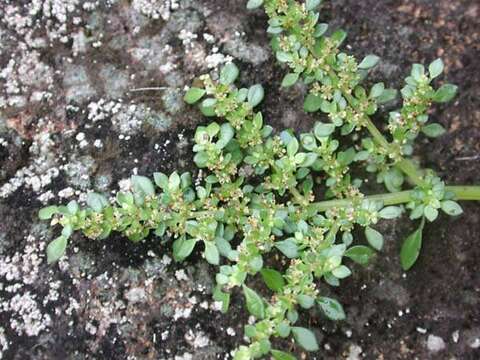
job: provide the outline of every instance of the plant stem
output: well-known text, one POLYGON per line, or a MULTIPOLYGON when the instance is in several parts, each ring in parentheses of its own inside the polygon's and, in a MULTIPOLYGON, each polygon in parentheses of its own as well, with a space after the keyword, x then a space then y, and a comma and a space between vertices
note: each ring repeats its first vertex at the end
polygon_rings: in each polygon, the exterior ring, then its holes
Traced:
MULTIPOLYGON (((400 170, 406 174, 413 184, 420 186, 424 184, 421 174, 417 168, 410 159, 403 158, 395 164, 400 170)), ((368 115, 364 114, 365 125, 367 129, 377 144, 382 147, 388 152, 391 145, 385 137, 372 121, 368 115)), ((353 107, 355 106, 355 101, 354 97, 350 94, 344 92, 343 94, 348 103, 353 107)), ((329 75, 337 80, 338 77, 334 71, 330 70, 329 75)), ((311 54, 314 54, 313 50, 311 54)))
MULTIPOLYGON (((421 174, 417 168, 410 159, 403 158, 403 159, 397 162, 396 165, 402 172, 406 174, 413 184, 420 186, 424 184, 421 174)), ((366 116, 366 127, 374 139, 377 143, 388 151, 390 144, 383 135, 374 124, 368 116, 366 116)))
POLYGON ((297 202, 297 203, 301 205, 301 204, 308 203, 305 198, 295 187, 290 187, 292 188, 289 188, 290 193, 294 196, 294 198, 297 202))
POLYGON ((449 191, 454 193, 457 200, 473 200, 477 201, 480 200, 480 186, 446 186, 445 191, 449 191))
POLYGON ((378 144, 386 149, 388 149, 390 146, 389 142, 387 141, 383 135, 374 124, 369 117, 365 115, 366 125, 367 130, 369 131, 373 138, 378 144))
POLYGON ((407 175, 412 182, 414 184, 418 186, 424 185, 424 181, 421 176, 419 171, 410 159, 402 159, 402 160, 396 163, 396 165, 401 171, 407 175))
MULTIPOLYGON (((411 196, 414 190, 407 190, 409 191, 404 191, 392 193, 379 194, 367 196, 363 199, 382 201, 385 206, 402 204, 411 201, 411 196)), ((447 186, 444 190, 454 193, 457 200, 480 200, 480 186, 447 186)), ((352 201, 348 199, 341 199, 337 200, 332 200, 319 202, 310 204, 315 207, 318 212, 323 212, 331 208, 345 207, 351 205, 352 201)))

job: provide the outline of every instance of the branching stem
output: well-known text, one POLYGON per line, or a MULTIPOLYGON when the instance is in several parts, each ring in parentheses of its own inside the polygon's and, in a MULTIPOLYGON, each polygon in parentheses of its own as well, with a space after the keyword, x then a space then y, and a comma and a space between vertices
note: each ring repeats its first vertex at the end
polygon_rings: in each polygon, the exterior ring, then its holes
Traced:
MULTIPOLYGON (((409 191, 404 191, 392 193, 379 194, 367 196, 364 199, 383 201, 385 206, 402 204, 410 202, 413 190, 407 190, 409 191)), ((480 186, 447 186, 444 190, 454 193, 456 200, 480 200, 480 186)), ((348 206, 352 203, 350 199, 341 199, 337 200, 332 200, 319 202, 312 204, 319 212, 323 212, 331 208, 348 206)))

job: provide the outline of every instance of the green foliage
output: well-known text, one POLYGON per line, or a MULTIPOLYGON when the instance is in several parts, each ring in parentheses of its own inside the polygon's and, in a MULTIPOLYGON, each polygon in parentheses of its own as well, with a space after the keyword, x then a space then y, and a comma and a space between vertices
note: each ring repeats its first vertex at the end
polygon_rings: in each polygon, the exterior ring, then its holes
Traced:
POLYGON ((343 308, 341 304, 336 300, 332 298, 326 297, 319 297, 317 301, 320 307, 323 312, 329 319, 334 320, 342 320, 346 318, 346 316, 343 308))
POLYGON ((422 244, 422 233, 424 225, 424 220, 422 217, 422 221, 418 229, 416 230, 406 238, 402 246, 400 256, 402 268, 405 270, 409 270, 413 266, 417 259, 419 255, 422 244))
POLYGON ((292 327, 292 333, 294 337, 296 342, 303 348, 308 351, 317 351, 319 348, 316 338, 312 331, 308 329, 301 327, 292 327))
POLYGON ((360 62, 339 48, 346 38, 344 30, 328 31, 328 24, 319 23, 318 8, 322 1, 248 0, 247 7, 252 10, 263 5, 269 18, 268 23, 276 58, 287 70, 281 84, 285 89, 301 82, 308 88, 303 110, 324 114, 308 133, 296 134, 291 130, 275 132, 256 108, 265 97, 264 88, 259 84, 246 88, 235 87, 240 70, 233 62, 224 66, 218 77, 201 75, 184 96, 185 103, 198 105, 202 114, 215 119, 196 128, 193 148, 195 165, 207 175, 194 184, 190 173, 153 174, 153 182, 149 177, 137 175, 131 177, 132 190, 118 193, 114 200, 101 194, 88 193, 85 207, 73 201, 65 206, 50 206, 39 211, 39 217, 63 228, 61 236, 47 246, 48 263, 55 262, 64 255, 71 234, 78 230, 90 239, 103 239, 113 232, 119 232, 135 243, 152 234, 172 240, 173 256, 176 261, 184 261, 196 249, 201 251, 206 261, 217 269, 214 299, 222 303, 222 312, 228 312, 231 295, 235 288, 242 288, 247 310, 256 320, 244 328, 249 344, 240 346, 235 353, 234 359, 253 359, 272 355, 274 359, 291 360, 294 355, 271 348, 270 338, 293 336, 297 344, 309 351, 319 350, 313 331, 295 325, 299 317, 298 308, 310 309, 316 304, 328 320, 345 320, 345 311, 337 300, 324 296, 326 286, 338 287, 357 265, 367 265, 384 245, 383 235, 373 228, 377 222, 400 217, 408 209, 411 219, 421 219, 421 226, 405 240, 400 253, 401 266, 405 269, 411 268, 419 256, 425 219, 435 221, 441 210, 452 217, 461 214, 462 210, 444 184, 433 172, 420 170, 411 161, 414 140, 422 133, 429 137, 440 136, 444 131, 440 124, 428 123, 430 103, 450 101, 456 93, 456 86, 447 84, 435 90, 431 82, 443 72, 443 62, 438 58, 427 67, 414 63, 401 92, 403 103, 401 107, 389 113, 387 135, 380 132, 370 119, 381 105, 396 98, 398 92, 379 83, 368 86, 363 83, 368 73, 380 60, 376 55, 368 55, 360 62), (355 172, 364 167, 389 193, 367 196, 363 194, 364 172, 355 172), (275 263, 283 272, 263 265, 267 256, 279 257, 284 261, 275 263), (352 236, 355 226, 364 228, 365 238, 352 236), (408 178, 414 185, 413 189, 402 192, 408 178), (264 284, 263 290, 257 292, 251 284, 264 284), (353 135, 349 142, 342 141, 343 137, 353 135), (314 202, 319 193, 324 201, 314 202), (260 281, 250 283, 254 277, 260 281))
POLYGON ((50 264, 55 262, 61 258, 65 253, 65 252, 67 245, 67 237, 62 235, 51 242, 49 244, 47 247, 47 262, 50 264))

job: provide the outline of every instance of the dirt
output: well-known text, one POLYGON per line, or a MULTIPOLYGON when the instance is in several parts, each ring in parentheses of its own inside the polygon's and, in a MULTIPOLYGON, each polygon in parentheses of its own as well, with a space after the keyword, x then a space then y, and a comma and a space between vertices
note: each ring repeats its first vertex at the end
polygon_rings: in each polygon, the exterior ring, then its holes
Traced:
MULTIPOLYGON (((103 242, 90 242, 75 234, 73 241, 77 250, 71 253, 69 271, 40 265, 38 282, 24 287, 42 298, 50 291, 49 284, 57 280, 63 282, 58 301, 39 306, 42 312, 50 314, 53 320, 46 330, 35 336, 20 335, 8 327, 13 314, 0 311, 0 326, 4 327, 9 345, 2 355, 6 359, 168 359, 189 353, 196 359, 226 358, 231 350, 243 342, 243 326, 248 319, 240 292, 234 295, 228 316, 212 310, 210 293, 215 271, 196 253, 184 264, 161 265, 158 261, 165 253, 171 257, 169 242, 151 238, 140 244, 132 244, 116 234, 103 242), (197 300, 190 316, 174 320, 167 308, 187 306, 193 296, 197 300), (147 288, 147 299, 139 302, 125 301, 125 294, 135 286, 147 288), (210 339, 208 346, 197 348, 185 335, 191 330, 210 339), (65 313, 73 298, 81 304, 72 315, 65 313), (188 280, 180 280, 175 272, 185 268, 188 280), (88 322, 98 328, 96 333, 88 332, 88 322), (149 287, 144 283, 152 277, 155 283, 149 287), (121 307, 112 300, 124 301, 121 307), (204 289, 195 287, 205 281, 204 289), (98 330, 106 323, 104 333, 98 330), (207 308, 198 305, 206 301, 207 308)), ((275 342, 280 348, 294 352, 302 358, 319 359, 357 358, 355 353, 366 359, 480 359, 480 246, 480 203, 461 203, 465 213, 456 219, 445 216, 425 228, 422 253, 416 265, 406 274, 401 269, 398 255, 402 239, 416 227, 408 220, 382 222, 380 226, 386 240, 386 247, 366 269, 355 265, 353 276, 345 280, 339 290, 320 286, 323 291, 336 297, 344 304, 348 320, 336 324, 326 320, 315 309, 301 314, 301 322, 314 330, 321 344, 321 351, 305 354, 290 341, 275 342), (427 346, 428 335, 441 336, 446 348, 434 353, 427 346)), ((372 72, 369 82, 384 81, 390 86, 400 87, 413 62, 428 63, 440 55, 446 64, 446 74, 439 82, 446 80, 459 85, 459 95, 453 103, 434 107, 430 117, 447 128, 447 134, 435 140, 421 139, 415 149, 415 157, 426 167, 434 169, 449 184, 478 184, 480 176, 480 6, 476 0, 414 0, 338 0, 327 1, 321 12, 321 20, 348 31, 347 49, 359 57, 372 53, 381 56, 382 64, 372 72)), ((83 103, 80 111, 69 115, 64 98, 60 96, 51 104, 65 116, 56 116, 56 127, 85 133, 88 139, 102 139, 105 151, 96 151, 93 147, 79 148, 74 136, 65 132, 54 133, 55 153, 69 163, 81 156, 92 156, 95 165, 90 174, 93 183, 96 176, 106 174, 112 179, 107 189, 116 188, 118 181, 129 176, 135 166, 140 174, 192 169, 191 139, 195 126, 205 121, 196 110, 186 109, 172 115, 173 123, 166 131, 155 130, 139 131, 127 142, 118 139, 118 133, 111 125, 91 126, 83 103), (180 133, 188 143, 181 146, 180 133)), ((302 112, 303 94, 279 88, 284 71, 271 56, 261 66, 241 61, 241 84, 263 83, 267 96, 261 107, 267 122, 277 130, 290 127, 299 132, 308 130, 319 116, 302 112)), ((37 192, 22 187, 0 202, 0 256, 11 256, 26 245, 25 237, 33 232, 43 243, 55 235, 36 219, 36 213, 41 206, 37 192)), ((201 14, 199 34, 210 32, 228 38, 241 24, 247 42, 269 50, 265 15, 259 11, 249 12, 244 9, 244 1, 202 0, 192 6, 211 10, 201 14)), ((9 140, 9 147, 0 147, 1 181, 6 182, 16 171, 30 162, 31 132, 38 131, 36 120, 53 110, 50 106, 30 110, 26 123, 16 123, 6 133, 9 140)), ((116 52, 94 51, 78 62, 86 65, 90 77, 98 76, 97 63, 112 63, 139 75, 129 83, 130 87, 164 86, 170 80, 130 58, 124 49, 116 52)), ((132 28, 115 23, 107 25, 105 42, 121 35, 134 37, 159 35, 168 22, 158 21, 146 25, 139 35, 131 36, 132 28)), ((138 93, 124 93, 124 103, 146 104, 162 112, 160 96, 155 90, 138 93)), ((54 69, 64 67, 57 54, 70 53, 71 42, 46 50, 42 58, 54 69)), ((187 85, 200 70, 190 58, 177 56, 175 61, 187 85)), ((47 188, 56 194, 72 183, 62 172, 47 188)), ((379 126, 386 123, 384 115, 398 104, 380 111, 374 119, 379 126)), ((3 115, 10 119, 26 112, 9 108, 3 115)), ((182 42, 168 38, 174 52, 181 53, 182 42)), ((13 295, 0 288, 0 299, 10 299, 13 295)), ((59 92, 64 91, 60 75, 54 82, 59 92)), ((3 51, 1 66, 5 66, 8 52, 3 51)))

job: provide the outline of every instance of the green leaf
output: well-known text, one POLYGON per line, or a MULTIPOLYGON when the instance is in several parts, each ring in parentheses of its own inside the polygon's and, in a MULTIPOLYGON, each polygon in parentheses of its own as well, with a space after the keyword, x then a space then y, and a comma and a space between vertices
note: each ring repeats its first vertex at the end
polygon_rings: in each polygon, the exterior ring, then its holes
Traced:
POLYGON ((415 263, 419 255, 421 249, 422 243, 422 233, 424 224, 424 220, 422 217, 422 221, 418 229, 416 230, 406 238, 402 246, 400 254, 401 266, 405 271, 410 269, 415 263))
POLYGON ((404 182, 404 177, 403 173, 399 170, 395 168, 393 168, 388 171, 387 172, 384 177, 384 182, 387 189, 391 192, 396 192, 401 191, 401 188, 404 182))
POLYGON ((318 38, 325 34, 328 29, 328 27, 329 25, 325 23, 319 23, 321 24, 317 24, 315 29, 314 36, 314 37, 318 38))
POLYGON ((220 131, 220 125, 214 121, 207 126, 205 130, 210 138, 211 139, 217 135, 220 131))
POLYGON ((286 319, 277 325, 276 330, 279 336, 283 338, 285 338, 289 336, 291 331, 291 328, 286 319))
POLYGON ((332 270, 332 273, 336 278, 341 279, 345 278, 351 275, 351 272, 349 268, 343 265, 340 266, 332 270))
POLYGON ((219 251, 218 250, 214 242, 205 241, 205 250, 204 254, 206 259, 210 264, 215 265, 219 265, 220 259, 219 251))
POLYGON ((196 243, 196 239, 190 239, 180 238, 176 240, 175 240, 173 244, 173 255, 175 260, 178 261, 182 261, 188 257, 192 252, 194 248, 196 243))
POLYGON ((320 4, 322 0, 306 0, 305 7, 307 11, 309 11, 313 10, 320 5, 320 4))
POLYGON ((380 218, 385 219, 393 219, 398 217, 402 214, 402 210, 401 207, 395 206, 387 206, 380 210, 379 213, 380 218))
POLYGON ((134 190, 137 194, 145 196, 150 196, 155 194, 154 186, 150 179, 144 176, 134 175, 132 175, 131 180, 133 187, 134 190))
POLYGON ((437 123, 432 123, 428 125, 427 125, 422 128, 422 131, 426 136, 434 138, 438 137, 444 134, 446 131, 443 127, 443 126, 437 123))
POLYGON ((156 185, 162 189, 165 190, 169 189, 168 188, 168 182, 169 184, 168 176, 163 173, 159 172, 156 172, 152 175, 154 175, 154 180, 156 185))
POLYGON ((72 225, 66 225, 62 230, 61 235, 68 239, 72 234, 73 233, 73 229, 72 225))
POLYGON ((271 353, 274 359, 277 360, 296 360, 296 358, 292 355, 288 353, 282 351, 276 350, 271 350, 271 353))
POLYGON ((382 94, 378 97, 376 99, 377 103, 382 104, 386 103, 393 100, 397 97, 397 90, 395 89, 385 89, 382 94))
POLYGON ((380 58, 378 56, 374 55, 367 55, 363 60, 358 66, 359 69, 363 69, 366 70, 371 68, 378 64, 378 63, 380 60, 380 58))
POLYGON ((442 73, 444 69, 444 65, 442 60, 439 58, 438 58, 429 65, 429 70, 430 78, 433 79, 437 77, 442 73))
POLYGON ((51 219, 53 215, 57 214, 59 211, 57 206, 49 206, 41 209, 38 214, 40 220, 46 220, 51 219))
POLYGON ((425 72, 425 69, 423 65, 421 64, 413 64, 411 74, 412 78, 418 82, 421 81, 423 76, 425 72))
POLYGON ((216 102, 216 99, 208 98, 204 100, 203 100, 200 105, 200 110, 204 116, 208 117, 212 117, 216 116, 215 106, 216 102))
POLYGON ((317 301, 321 309, 328 318, 335 321, 345 319, 346 317, 344 310, 341 304, 335 299, 327 297, 320 297, 317 301))
POLYGON ((118 192, 116 196, 116 200, 118 204, 122 206, 125 205, 133 205, 134 203, 134 198, 131 192, 118 192))
POLYGON ((217 141, 216 146, 218 149, 222 149, 228 145, 228 144, 234 136, 234 131, 233 127, 229 124, 225 123, 221 125, 220 131, 219 140, 217 141))
POLYGON ((314 334, 311 330, 301 327, 292 327, 292 329, 291 330, 296 342, 307 351, 315 351, 319 350, 319 347, 316 338, 314 334))
POLYGON ((254 256, 249 262, 250 270, 256 273, 262 269, 263 265, 263 259, 261 255, 256 255, 258 256, 254 256))
POLYGON ((213 299, 222 303, 222 313, 226 313, 228 310, 230 302, 230 295, 231 294, 222 292, 220 286, 216 286, 213 292, 213 299))
POLYGON ((302 308, 307 309, 311 308, 314 304, 315 300, 313 297, 307 295, 301 294, 297 296, 297 300, 299 304, 302 308))
POLYGON ((307 112, 315 112, 319 110, 322 104, 322 98, 319 96, 311 94, 308 94, 304 102, 304 110, 307 112))
POLYGON ((191 87, 186 93, 184 97, 184 101, 189 104, 193 104, 200 100, 204 95, 206 91, 203 89, 195 87, 191 87))
POLYGON ((352 163, 354 161, 356 153, 354 148, 352 147, 351 147, 346 150, 338 153, 337 159, 340 164, 343 165, 348 165, 352 163))
POLYGON ((248 91, 247 100, 248 98, 248 103, 253 107, 257 106, 263 99, 264 97, 264 90, 262 86, 263 85, 257 84, 252 86, 251 86, 248 91))
POLYGON ((347 37, 347 33, 343 30, 337 30, 331 35, 331 39, 336 43, 337 47, 341 45, 346 38, 347 37))
POLYGON ((375 249, 380 251, 383 247, 384 240, 382 234, 374 229, 369 227, 366 227, 365 231, 365 235, 369 244, 375 249))
POLYGON ((430 205, 426 205, 424 209, 424 214, 428 221, 433 222, 438 216, 438 210, 430 205))
POLYGON ((67 204, 67 208, 68 212, 72 215, 75 215, 79 210, 80 209, 78 204, 77 201, 73 200, 67 204))
POLYGON ((249 0, 247 3, 247 9, 251 10, 254 9, 258 8, 258 7, 262 6, 264 0, 249 0))
POLYGON ((297 139, 293 137, 292 138, 288 144, 287 147, 287 152, 288 156, 293 157, 297 152, 299 148, 299 144, 297 139))
POLYGON ((258 319, 263 319, 265 316, 265 306, 263 301, 261 297, 253 290, 249 288, 245 285, 242 285, 246 302, 247 308, 251 315, 255 316, 258 319))
POLYGON ((65 253, 68 241, 67 237, 63 236, 61 236, 55 239, 56 240, 51 241, 47 247, 47 260, 48 264, 51 264, 59 260, 65 253))
POLYGON ((102 211, 104 207, 108 205, 108 201, 105 196, 102 195, 97 193, 91 192, 87 194, 87 198, 86 202, 89 207, 91 208, 96 212, 100 212, 102 211))
POLYGON ((457 216, 463 213, 463 211, 461 207, 457 202, 450 200, 446 200, 441 203, 441 207, 443 211, 447 214, 451 216, 457 216))
POLYGON ((294 240, 292 239, 285 239, 287 240, 280 241, 275 243, 275 247, 283 253, 283 254, 289 258, 296 258, 298 255, 298 247, 294 240))
POLYGON ((293 58, 291 54, 283 51, 277 51, 276 53, 276 57, 279 62, 284 62, 282 63, 288 62, 293 60, 293 58))
POLYGON ((385 89, 384 83, 380 82, 382 83, 377 83, 371 88, 370 95, 371 98, 376 98, 380 97, 383 93, 385 89))
POLYGON ((358 245, 359 246, 354 246, 350 248, 346 251, 344 255, 349 258, 355 262, 360 264, 363 265, 367 265, 370 260, 375 254, 375 253, 370 247, 366 246, 358 245))
POLYGON ((254 358, 249 348, 243 345, 236 349, 234 353, 233 360, 251 360, 254 358))
POLYGON ((424 213, 424 207, 426 207, 422 204, 419 205, 418 205, 411 211, 410 218, 412 220, 417 219, 421 217, 423 217, 424 213))
POLYGON ((233 63, 229 63, 225 65, 221 71, 220 78, 220 83, 225 85, 229 85, 235 82, 239 74, 239 70, 237 66, 233 63))
POLYGON ((181 179, 177 172, 176 171, 172 173, 169 178, 168 185, 169 190, 170 190, 174 191, 180 189, 181 179))
POLYGON ((297 82, 299 78, 299 74, 297 73, 288 73, 290 74, 286 74, 282 81, 281 87, 288 87, 292 86, 297 82))
POLYGON ((267 268, 263 268, 260 272, 263 279, 268 288, 270 288, 272 291, 279 292, 282 290, 285 284, 285 281, 281 273, 273 269, 267 268))
POLYGON ((319 139, 327 137, 333 133, 335 129, 335 125, 333 124, 327 124, 319 122, 317 122, 314 127, 314 132, 315 136, 319 139))
POLYGON ((353 235, 349 232, 344 232, 342 235, 342 242, 346 245, 344 246, 349 246, 353 241, 353 235))
POLYGON ((433 97, 433 102, 443 103, 447 102, 451 100, 455 97, 458 87, 456 85, 450 84, 445 84, 436 91, 433 97))

